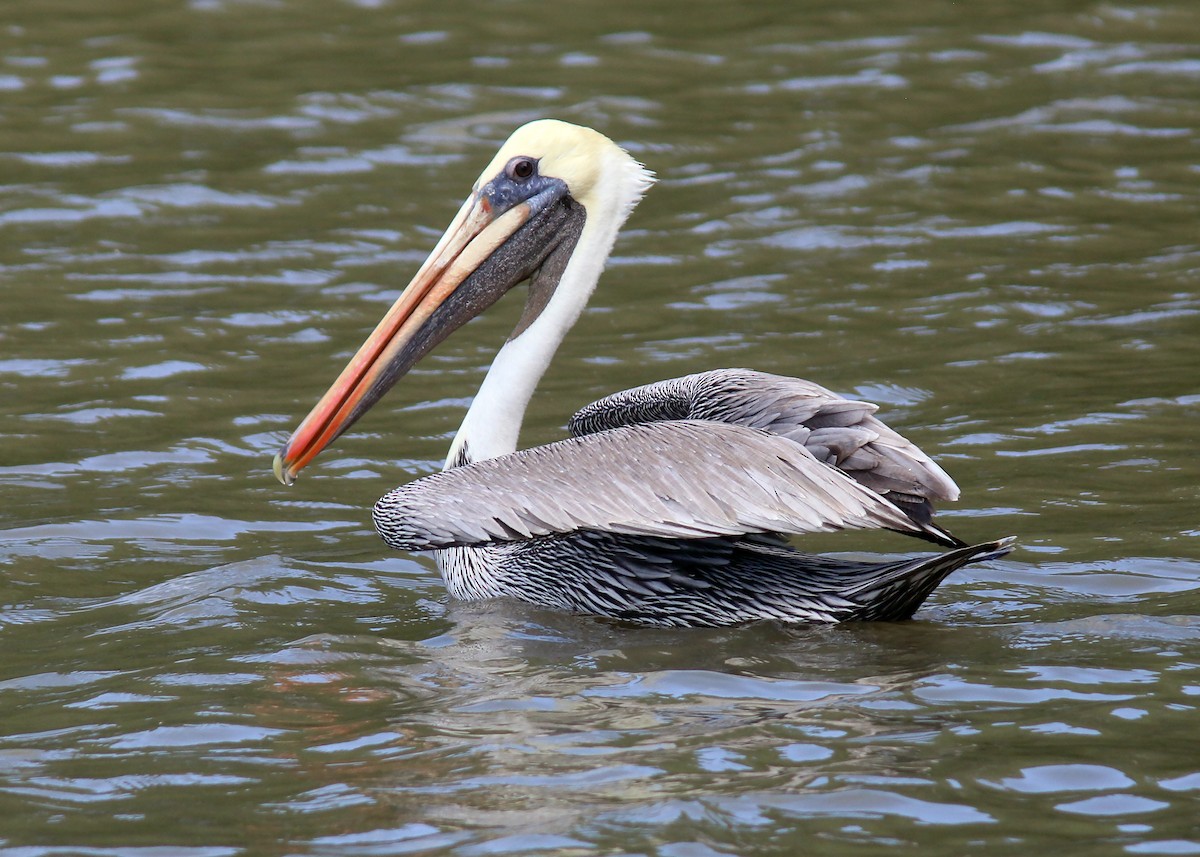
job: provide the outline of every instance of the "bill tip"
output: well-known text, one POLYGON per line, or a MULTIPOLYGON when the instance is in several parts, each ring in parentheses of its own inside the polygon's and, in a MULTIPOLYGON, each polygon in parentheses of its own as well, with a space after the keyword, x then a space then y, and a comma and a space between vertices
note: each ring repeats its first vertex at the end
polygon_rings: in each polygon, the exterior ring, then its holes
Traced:
POLYGON ((273 471, 278 481, 284 485, 289 486, 295 482, 296 475, 285 465, 284 460, 282 451, 276 454, 273 460, 273 471))

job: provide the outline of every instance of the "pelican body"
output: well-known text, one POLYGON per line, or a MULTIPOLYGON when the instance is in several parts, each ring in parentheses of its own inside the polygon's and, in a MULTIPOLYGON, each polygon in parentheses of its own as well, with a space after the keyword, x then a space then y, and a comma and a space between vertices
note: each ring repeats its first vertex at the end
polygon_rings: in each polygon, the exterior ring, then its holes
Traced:
POLYGON ((934 461, 873 416, 876 405, 848 400, 808 381, 739 369, 715 370, 620 392, 586 406, 571 419, 569 439, 517 452, 519 430, 530 398, 559 345, 588 302, 623 224, 654 178, 624 150, 594 130, 548 119, 519 127, 487 166, 441 240, 368 339, 276 456, 274 473, 285 484, 362 415, 431 349, 518 284, 529 282, 525 309, 512 335, 500 348, 453 441, 443 471, 396 488, 374 505, 374 524, 387 544, 402 551, 432 551, 452 596, 465 599, 512 598, 545 606, 659 626, 728 625, 766 619, 825 623, 908 618, 947 575, 968 563, 1007 554, 1011 538, 969 546, 933 522, 933 501, 958 499, 958 487, 934 461), (942 554, 888 562, 857 561, 804 554, 787 543, 790 536, 847 529, 888 529, 950 548, 942 554))

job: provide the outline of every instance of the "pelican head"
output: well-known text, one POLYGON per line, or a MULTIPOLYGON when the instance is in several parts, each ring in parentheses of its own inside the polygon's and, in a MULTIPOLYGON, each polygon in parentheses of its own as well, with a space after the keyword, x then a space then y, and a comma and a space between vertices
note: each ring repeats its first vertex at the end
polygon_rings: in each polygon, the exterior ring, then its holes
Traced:
POLYGON ((508 344, 524 341, 522 374, 514 402, 520 414, 556 346, 590 297, 619 229, 653 179, 650 173, 611 140, 591 129, 554 120, 538 120, 516 130, 483 171, 453 221, 406 288, 354 357, 275 457, 274 472, 283 484, 291 484, 300 470, 372 406, 431 349, 522 281, 530 284, 525 310, 508 344))

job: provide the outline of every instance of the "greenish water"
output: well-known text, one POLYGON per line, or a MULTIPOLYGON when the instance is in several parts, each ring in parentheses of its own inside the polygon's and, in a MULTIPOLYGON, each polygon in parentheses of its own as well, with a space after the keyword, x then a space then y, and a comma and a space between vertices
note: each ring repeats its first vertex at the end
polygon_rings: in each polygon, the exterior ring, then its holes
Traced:
MULTIPOLYGON (((5 5, 0 36, 0 855, 539 854, 687 857, 813 852, 1200 854, 1200 756, 1195 740, 1200 671, 1196 424, 1200 409, 1200 100, 1200 13, 1191 2, 611 4, 23 0, 5 5), (520 309, 511 300, 453 337, 288 490, 273 482, 269 459, 425 256, 495 148, 517 124, 542 115, 591 124, 626 145, 661 177, 628 225, 595 298, 535 397, 523 443, 553 440, 574 408, 619 388, 723 365, 798 375, 883 405, 882 416, 939 459, 965 492, 942 520, 965 538, 1020 537, 1012 556, 956 574, 909 624, 655 632, 511 605, 448 603, 431 562, 384 550, 366 510, 386 488, 438 468, 466 404, 520 309)), ((911 551, 905 539, 823 539, 830 550, 911 551)))

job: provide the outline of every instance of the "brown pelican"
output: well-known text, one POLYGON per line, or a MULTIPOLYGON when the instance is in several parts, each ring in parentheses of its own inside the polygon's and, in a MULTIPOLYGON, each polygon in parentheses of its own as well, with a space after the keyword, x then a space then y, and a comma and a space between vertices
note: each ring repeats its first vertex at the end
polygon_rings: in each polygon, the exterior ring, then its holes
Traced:
POLYGON ((451 595, 466 599, 509 597, 547 606, 665 626, 724 625, 763 619, 805 622, 908 618, 947 575, 965 564, 1006 554, 1012 539, 969 546, 932 522, 932 500, 956 500, 959 488, 930 457, 874 417, 875 405, 848 400, 808 381, 736 369, 700 373, 617 393, 581 409, 570 422, 570 439, 516 452, 519 429, 530 397, 563 338, 587 304, 622 225, 654 178, 636 159, 595 130, 543 119, 516 130, 485 169, 446 232, 389 312, 275 458, 275 474, 285 484, 365 412, 433 347, 520 282, 529 281, 525 309, 512 335, 499 350, 451 446, 444 471, 392 490, 374 506, 374 525, 393 549, 434 552, 451 595), (884 562, 867 562, 803 554, 786 544, 789 535, 848 529, 893 529, 952 549, 940 555, 884 562))

